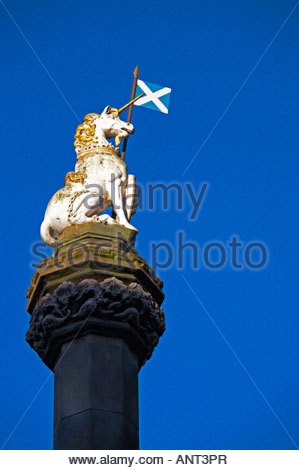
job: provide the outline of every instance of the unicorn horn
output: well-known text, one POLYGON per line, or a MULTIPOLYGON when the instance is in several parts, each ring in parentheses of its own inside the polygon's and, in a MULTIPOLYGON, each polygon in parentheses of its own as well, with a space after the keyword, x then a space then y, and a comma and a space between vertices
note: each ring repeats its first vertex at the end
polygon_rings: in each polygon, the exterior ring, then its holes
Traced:
POLYGON ((146 94, 144 92, 137 97, 132 100, 127 104, 118 110, 118 115, 120 114, 132 104, 138 100, 140 98, 146 94))

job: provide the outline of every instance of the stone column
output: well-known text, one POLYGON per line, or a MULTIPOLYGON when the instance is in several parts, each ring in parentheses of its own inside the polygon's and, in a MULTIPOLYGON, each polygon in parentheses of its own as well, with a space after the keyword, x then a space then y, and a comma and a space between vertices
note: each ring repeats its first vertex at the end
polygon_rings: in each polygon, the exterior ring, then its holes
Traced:
POLYGON ((134 236, 130 230, 120 227, 90 223, 69 227, 61 235, 53 256, 42 261, 38 267, 28 291, 28 311, 31 315, 30 325, 25 338, 55 375, 54 412, 54 449, 139 449, 138 417, 138 372, 144 363, 151 355, 165 329, 164 313, 160 306, 163 300, 162 281, 154 275, 153 271, 134 249, 134 236))

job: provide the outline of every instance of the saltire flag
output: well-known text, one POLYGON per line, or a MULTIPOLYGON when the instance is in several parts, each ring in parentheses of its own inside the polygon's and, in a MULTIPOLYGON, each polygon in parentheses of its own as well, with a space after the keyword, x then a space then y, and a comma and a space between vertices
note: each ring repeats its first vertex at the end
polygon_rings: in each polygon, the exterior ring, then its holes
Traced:
POLYGON ((140 94, 145 93, 145 95, 138 99, 134 104, 137 106, 142 106, 165 113, 168 113, 169 104, 170 98, 171 88, 165 87, 155 84, 143 81, 138 78, 135 96, 137 98, 140 94))

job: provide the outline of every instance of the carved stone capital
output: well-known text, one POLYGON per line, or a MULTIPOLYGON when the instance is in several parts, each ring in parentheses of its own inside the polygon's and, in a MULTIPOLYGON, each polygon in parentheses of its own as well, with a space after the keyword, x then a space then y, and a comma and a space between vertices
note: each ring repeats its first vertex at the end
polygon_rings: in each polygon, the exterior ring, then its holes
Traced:
POLYGON ((37 303, 32 313, 29 328, 26 335, 26 340, 39 355, 46 365, 53 370, 63 343, 86 334, 93 333, 102 335, 123 337, 138 355, 140 368, 148 358, 149 359, 153 351, 165 329, 165 320, 164 313, 150 293, 146 291, 139 283, 134 282, 127 284, 113 276, 100 282, 94 279, 86 279, 78 283, 67 281, 62 282, 52 293, 46 293, 37 303))

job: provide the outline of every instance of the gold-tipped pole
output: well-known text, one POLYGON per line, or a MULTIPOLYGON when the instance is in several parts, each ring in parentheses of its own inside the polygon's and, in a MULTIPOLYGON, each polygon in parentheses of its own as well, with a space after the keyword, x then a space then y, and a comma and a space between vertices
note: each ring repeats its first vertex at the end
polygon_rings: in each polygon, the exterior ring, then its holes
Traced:
MULTIPOLYGON (((139 74, 139 69, 137 65, 133 73, 134 77, 133 83, 131 96, 128 114, 127 121, 129 124, 131 121, 132 114, 133 108, 133 104, 137 86, 137 82, 139 74)), ((125 138, 124 141, 121 156, 121 160, 124 160, 125 156, 128 138, 125 138)))

